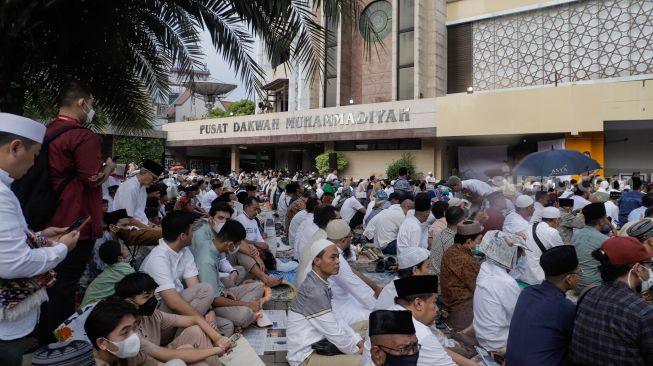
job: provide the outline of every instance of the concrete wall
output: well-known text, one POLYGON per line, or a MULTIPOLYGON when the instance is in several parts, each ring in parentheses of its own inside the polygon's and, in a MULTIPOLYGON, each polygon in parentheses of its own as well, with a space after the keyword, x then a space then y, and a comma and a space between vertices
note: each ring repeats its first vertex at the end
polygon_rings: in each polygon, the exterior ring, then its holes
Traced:
POLYGON ((653 166, 651 163, 650 154, 653 149, 653 128, 648 129, 609 131, 605 131, 605 165, 606 175, 610 175, 622 173, 626 173, 630 174, 634 171, 640 171, 649 175, 653 172, 653 166))
POLYGON ((486 16, 492 14, 504 14, 512 12, 527 10, 539 7, 551 6, 567 2, 573 2, 577 0, 551 0, 547 1, 537 0, 455 0, 448 0, 447 5, 447 21, 452 22, 486 16))
POLYGON ((397 159, 401 158, 402 154, 410 152, 414 157, 414 161, 416 168, 416 172, 425 174, 430 171, 435 171, 436 163, 435 159, 436 155, 435 144, 435 139, 422 139, 422 150, 411 150, 371 151, 343 151, 342 153, 347 156, 349 163, 343 174, 347 176, 352 176, 356 178, 367 178, 373 174, 378 178, 386 178, 386 167, 397 159))
POLYGON ((603 131, 603 121, 636 120, 653 120, 653 84, 640 81, 594 83, 553 87, 543 87, 468 94, 454 94, 436 99, 438 137, 459 136, 475 136, 532 133, 546 133, 596 131, 603 131))

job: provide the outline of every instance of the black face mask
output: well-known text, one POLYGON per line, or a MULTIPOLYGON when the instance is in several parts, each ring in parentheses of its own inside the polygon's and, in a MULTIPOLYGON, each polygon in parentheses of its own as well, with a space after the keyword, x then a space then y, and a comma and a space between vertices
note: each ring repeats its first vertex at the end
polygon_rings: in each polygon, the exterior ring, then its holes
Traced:
POLYGON ((418 361, 419 355, 419 351, 413 355, 401 355, 399 356, 386 353, 386 357, 385 359, 384 366, 416 366, 418 361))
POLYGON ((138 311, 140 315, 145 316, 151 316, 156 309, 158 305, 158 301, 155 296, 152 296, 147 302, 142 305, 139 306, 138 311))

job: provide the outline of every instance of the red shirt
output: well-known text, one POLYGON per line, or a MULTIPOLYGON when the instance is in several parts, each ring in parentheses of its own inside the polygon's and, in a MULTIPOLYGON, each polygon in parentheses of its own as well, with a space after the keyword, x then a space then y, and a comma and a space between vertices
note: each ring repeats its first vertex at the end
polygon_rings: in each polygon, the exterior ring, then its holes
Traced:
MULTIPOLYGON (((80 240, 96 239, 102 237, 102 191, 101 184, 91 182, 89 178, 97 174, 102 170, 103 160, 101 156, 101 140, 98 135, 87 129, 73 129, 66 132, 55 139, 49 146, 50 179, 54 190, 68 177, 75 175, 74 179, 69 182, 61 194, 59 204, 48 226, 63 227, 70 226, 77 218, 90 215, 91 219, 80 234, 80 240)), ((71 124, 80 125, 79 121, 66 117, 62 119, 58 117, 47 125, 46 137, 56 130, 71 124)))

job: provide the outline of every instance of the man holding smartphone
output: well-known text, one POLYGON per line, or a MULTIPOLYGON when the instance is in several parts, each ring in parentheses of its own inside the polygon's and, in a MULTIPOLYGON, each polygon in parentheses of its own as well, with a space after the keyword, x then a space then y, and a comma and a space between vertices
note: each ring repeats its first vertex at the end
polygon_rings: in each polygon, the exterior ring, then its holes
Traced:
MULTIPOLYGON (((91 256, 95 241, 102 236, 102 185, 109 177, 116 167, 111 158, 102 159, 101 150, 101 141, 98 135, 86 128, 76 128, 67 131, 49 144, 49 156, 50 178, 53 189, 62 189, 59 204, 49 224, 58 227, 67 227, 82 216, 90 216, 90 221, 80 232, 79 242, 77 246, 55 270, 58 275, 56 284, 48 290, 49 303, 41 314, 40 329, 40 344, 55 342, 52 332, 56 327, 75 311, 75 292, 80 279, 91 256)), ((80 82, 72 81, 65 84, 60 91, 58 98, 59 111, 54 120, 47 125, 46 137, 63 128, 74 126, 83 127, 91 124, 95 113, 93 109, 94 97, 80 82)))
POLYGON ((0 280, 0 291, 3 295, 0 302, 0 363, 4 366, 20 366, 22 362, 25 336, 32 332, 36 324, 40 304, 47 299, 46 288, 51 286, 55 279, 51 270, 65 258, 69 251, 74 249, 80 234, 76 230, 62 236, 67 228, 50 227, 36 234, 30 232, 25 221, 19 201, 9 187, 14 180, 22 177, 32 166, 40 150, 46 130, 45 126, 28 118, 0 112, 0 280))

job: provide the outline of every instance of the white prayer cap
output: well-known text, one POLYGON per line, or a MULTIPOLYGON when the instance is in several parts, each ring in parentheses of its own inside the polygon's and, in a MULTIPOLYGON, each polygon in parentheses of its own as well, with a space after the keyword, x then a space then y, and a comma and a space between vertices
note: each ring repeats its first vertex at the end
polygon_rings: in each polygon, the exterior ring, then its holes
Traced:
POLYGON ((609 182, 608 182, 604 180, 604 181, 601 182, 599 186, 600 188, 605 190, 606 189, 609 187, 609 182))
POLYGON ((543 209, 541 213, 541 217, 544 219, 556 219, 561 217, 559 209, 553 207, 547 207, 543 209))
POLYGON ((418 247, 409 247, 405 249, 402 249, 400 255, 398 255, 398 269, 405 269, 410 268, 417 265, 421 263, 425 260, 429 258, 430 252, 424 248, 418 247))
POLYGON ((46 126, 29 118, 7 113, 0 113, 0 132, 5 132, 34 141, 38 143, 42 143, 46 132, 46 126))
POLYGON ((310 257, 311 263, 315 257, 321 252, 327 248, 332 245, 336 245, 334 243, 326 239, 321 239, 317 241, 316 241, 311 245, 310 250, 310 257))
POLYGON ((518 196, 515 202, 515 206, 519 208, 525 208, 530 206, 534 204, 534 202, 532 198, 526 195, 521 195, 519 196, 518 196))

